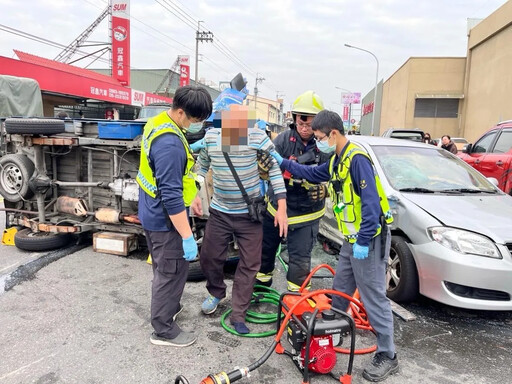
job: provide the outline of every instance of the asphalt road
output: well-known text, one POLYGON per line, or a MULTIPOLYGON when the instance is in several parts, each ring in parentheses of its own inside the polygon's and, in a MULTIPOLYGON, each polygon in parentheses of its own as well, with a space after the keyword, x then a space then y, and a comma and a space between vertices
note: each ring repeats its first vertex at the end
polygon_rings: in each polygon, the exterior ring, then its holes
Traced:
MULTIPOLYGON (((198 342, 189 348, 157 347, 148 342, 152 330, 149 317, 151 268, 144 260, 144 251, 127 258, 93 252, 91 247, 77 247, 50 253, 27 253, 8 246, 0 246, 0 383, 91 383, 173 383, 176 376, 183 373, 191 383, 197 383, 208 375, 249 365, 260 357, 271 343, 271 338, 255 339, 241 338, 227 333, 219 323, 221 314, 229 307, 229 301, 221 305, 215 315, 205 317, 200 310, 200 305, 206 294, 204 282, 187 283, 182 302, 186 307, 177 319, 182 328, 196 331, 199 336, 198 342)), ((400 372, 388 379, 385 383, 512 383, 512 312, 491 312, 467 311, 438 304, 425 298, 405 307, 417 316, 417 321, 405 322, 395 316, 395 339, 399 352, 400 372)), ((267 362, 244 381, 248 383, 302 383, 302 377, 288 357, 273 353, 267 362)), ((353 384, 366 382, 360 375, 371 355, 355 357, 353 384)), ((324 262, 335 265, 335 257, 325 254, 319 245, 314 250, 314 265, 324 262)), ((357 332, 358 347, 374 344, 374 335, 357 332)), ((281 265, 274 285, 281 290, 286 286, 281 265)), ((348 358, 340 355, 335 372, 345 371, 348 358)), ((314 288, 330 287, 330 279, 314 279, 314 288)), ((313 376, 311 383, 337 382, 327 376, 313 376)), ((271 330, 269 325, 250 325, 252 331, 271 330)), ((260 307, 256 310, 275 311, 275 307, 260 307)))

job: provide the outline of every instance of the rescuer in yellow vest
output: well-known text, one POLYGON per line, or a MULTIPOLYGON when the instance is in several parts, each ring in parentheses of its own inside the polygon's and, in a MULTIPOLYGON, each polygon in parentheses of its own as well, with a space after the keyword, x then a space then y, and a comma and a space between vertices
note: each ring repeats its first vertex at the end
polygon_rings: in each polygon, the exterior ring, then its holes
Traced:
MULTIPOLYGON (((276 152, 271 153, 283 169, 288 170, 295 176, 318 183, 325 181, 329 182, 329 193, 332 200, 334 213, 344 239, 333 283, 333 289, 351 295, 358 288, 370 322, 377 335, 377 352, 363 372, 363 377, 370 381, 380 381, 399 370, 393 337, 393 317, 389 300, 386 296, 386 269, 389 252, 391 237, 388 225, 393 221, 387 198, 368 154, 360 147, 352 143, 345 137, 343 123, 339 115, 331 111, 324 110, 318 113, 312 123, 317 146, 323 152, 332 154, 330 161, 315 167, 306 166, 283 158, 276 152)), ((332 300, 333 307, 343 310, 347 309, 348 301, 335 295, 332 300)))
POLYGON ((192 171, 194 159, 184 132, 197 133, 202 127, 203 122, 212 112, 212 99, 204 87, 186 86, 177 89, 172 106, 169 110, 149 119, 144 128, 141 146, 140 164, 137 179, 139 186, 139 204, 138 215, 144 229, 148 246, 152 259, 153 279, 152 283, 151 322, 154 330, 150 338, 151 344, 180 347, 184 347, 193 344, 198 337, 193 333, 182 331, 174 320, 183 307, 180 302, 187 277, 189 261, 196 258, 198 251, 197 245, 190 226, 187 211, 189 206, 198 217, 202 215, 201 202, 197 196, 196 182, 192 171))

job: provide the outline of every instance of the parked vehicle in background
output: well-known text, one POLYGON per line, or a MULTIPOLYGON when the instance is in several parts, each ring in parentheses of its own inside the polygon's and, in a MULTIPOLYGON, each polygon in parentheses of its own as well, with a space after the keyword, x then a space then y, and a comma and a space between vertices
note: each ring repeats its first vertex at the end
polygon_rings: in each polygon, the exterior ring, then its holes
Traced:
POLYGON ((424 142, 423 141, 425 135, 424 131, 417 129, 400 129, 390 128, 384 132, 381 136, 384 137, 409 140, 420 142, 424 142))
POLYGON ((140 111, 138 117, 135 121, 140 121, 147 122, 147 121, 150 117, 154 117, 162 112, 169 110, 172 105, 169 103, 161 102, 159 103, 153 103, 143 106, 140 111))
MULTIPOLYGON (((462 149, 470 142, 467 139, 463 138, 453 138, 452 136, 451 140, 453 141, 457 148, 459 152, 463 150, 462 149)), ((436 145, 440 147, 442 145, 441 140, 441 138, 438 138, 434 139, 432 144, 436 145)))
POLYGON ((463 138, 452 138, 452 140, 455 144, 459 152, 460 151, 470 142, 467 139, 463 138))
POLYGON ((467 144, 465 148, 458 154, 460 158, 487 177, 495 178, 498 183, 498 187, 506 193, 512 195, 512 120, 499 123, 481 136, 474 144, 467 144))
MULTIPOLYGON (((387 296, 394 301, 403 302, 414 300, 419 293, 442 303, 462 308, 488 310, 512 310, 512 206, 512 197, 505 194, 479 173, 451 153, 432 145, 367 136, 351 136, 351 141, 361 146, 370 155, 389 201, 394 218, 391 228, 392 241, 387 273, 387 296)), ((332 211, 329 206, 320 224, 320 234, 339 246, 342 238, 332 211)))

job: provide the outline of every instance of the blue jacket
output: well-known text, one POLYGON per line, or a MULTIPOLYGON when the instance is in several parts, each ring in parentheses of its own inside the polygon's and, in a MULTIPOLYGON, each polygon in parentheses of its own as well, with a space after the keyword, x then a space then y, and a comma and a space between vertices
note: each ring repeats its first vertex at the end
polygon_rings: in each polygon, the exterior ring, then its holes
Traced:
MULTIPOLYGON (((354 191, 361 199, 362 205, 362 220, 357 242, 360 246, 369 246, 377 227, 380 223, 380 217, 381 211, 380 202, 375 183, 374 169, 370 161, 364 155, 355 155, 351 163, 350 170, 350 174, 353 181, 354 191), (360 180, 366 180, 366 187, 363 189, 360 188, 360 180)), ((315 167, 298 164, 298 163, 284 158, 280 168, 289 170, 295 176, 316 183, 330 181, 329 166, 328 162, 315 167)), ((346 146, 336 158, 334 166, 336 167, 344 153, 346 146)))
POLYGON ((171 134, 163 134, 152 142, 149 156, 151 164, 154 170, 158 188, 160 195, 154 198, 145 193, 140 187, 139 190, 139 195, 138 216, 145 230, 156 231, 169 231, 168 225, 169 221, 164 212, 163 205, 170 216, 182 212, 185 208, 183 197, 183 184, 182 180, 186 162, 186 154, 182 143, 177 135, 171 134))

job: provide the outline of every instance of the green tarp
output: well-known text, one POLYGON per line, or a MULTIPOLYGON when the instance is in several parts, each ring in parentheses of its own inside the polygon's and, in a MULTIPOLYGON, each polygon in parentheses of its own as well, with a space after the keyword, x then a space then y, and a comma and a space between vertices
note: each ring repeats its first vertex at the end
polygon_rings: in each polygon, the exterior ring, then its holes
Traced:
POLYGON ((35 80, 27 78, 10 76, 4 75, 0 75, 0 118, 13 117, 13 116, 24 117, 43 117, 43 106, 41 93, 39 85, 35 80))

